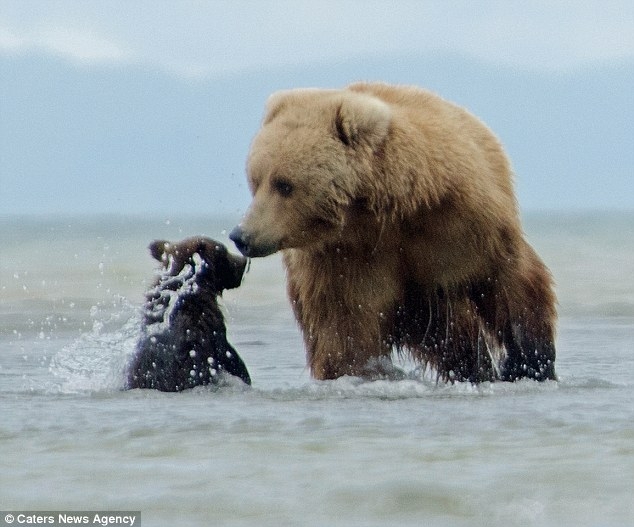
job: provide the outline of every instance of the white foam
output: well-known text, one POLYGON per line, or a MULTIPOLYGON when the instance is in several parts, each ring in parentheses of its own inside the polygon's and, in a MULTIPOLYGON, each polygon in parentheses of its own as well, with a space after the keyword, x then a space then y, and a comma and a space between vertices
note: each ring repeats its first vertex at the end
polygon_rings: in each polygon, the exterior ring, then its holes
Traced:
POLYGON ((170 254, 168 258, 167 270, 158 272, 157 284, 149 293, 159 295, 159 300, 150 303, 146 307, 146 311, 149 317, 159 319, 156 323, 148 325, 143 329, 147 335, 159 335, 169 330, 172 314, 180 297, 187 294, 198 292, 198 278, 205 264, 199 254, 195 253, 192 257, 194 265, 186 264, 178 274, 173 275, 174 259, 170 254))
POLYGON ((94 319, 92 330, 83 334, 70 344, 64 347, 52 357, 49 368, 51 373, 57 381, 51 390, 61 393, 74 393, 119 390, 123 389, 125 382, 125 370, 135 351, 139 335, 140 317, 139 311, 127 303, 119 312, 109 315, 100 312, 96 307, 90 312, 94 319))

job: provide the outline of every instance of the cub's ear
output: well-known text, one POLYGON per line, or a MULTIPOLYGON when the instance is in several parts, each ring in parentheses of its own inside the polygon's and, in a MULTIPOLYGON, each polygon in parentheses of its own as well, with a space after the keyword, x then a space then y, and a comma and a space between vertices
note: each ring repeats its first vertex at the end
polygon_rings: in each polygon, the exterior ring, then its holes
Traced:
POLYGON ((389 106, 377 98, 363 94, 356 93, 344 95, 343 100, 336 110, 335 117, 335 128, 337 136, 343 144, 353 147, 360 144, 366 144, 374 150, 382 144, 388 133, 391 120, 391 111, 389 106))
POLYGON ((148 246, 151 256, 159 262, 164 262, 164 257, 165 259, 166 252, 170 245, 169 241, 161 240, 155 240, 148 246))

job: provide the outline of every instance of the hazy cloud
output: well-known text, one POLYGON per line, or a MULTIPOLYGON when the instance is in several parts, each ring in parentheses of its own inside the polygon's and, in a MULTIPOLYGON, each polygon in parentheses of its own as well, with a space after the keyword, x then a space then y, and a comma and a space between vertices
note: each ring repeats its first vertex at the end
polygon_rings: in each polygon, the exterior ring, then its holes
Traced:
POLYGON ((27 31, 17 32, 0 27, 0 48, 6 52, 20 53, 41 52, 60 56, 81 62, 94 63, 130 61, 131 55, 120 45, 115 42, 90 31, 69 27, 51 26, 35 31, 27 31))

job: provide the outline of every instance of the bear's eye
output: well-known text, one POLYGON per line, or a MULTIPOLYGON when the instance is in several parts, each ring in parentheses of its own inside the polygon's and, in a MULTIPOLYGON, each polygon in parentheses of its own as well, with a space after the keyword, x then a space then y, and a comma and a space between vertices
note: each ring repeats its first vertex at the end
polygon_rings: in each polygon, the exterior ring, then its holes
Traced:
POLYGON ((287 181, 283 179, 277 179, 273 181, 273 186, 274 190, 284 197, 288 197, 292 194, 293 190, 293 185, 287 181))

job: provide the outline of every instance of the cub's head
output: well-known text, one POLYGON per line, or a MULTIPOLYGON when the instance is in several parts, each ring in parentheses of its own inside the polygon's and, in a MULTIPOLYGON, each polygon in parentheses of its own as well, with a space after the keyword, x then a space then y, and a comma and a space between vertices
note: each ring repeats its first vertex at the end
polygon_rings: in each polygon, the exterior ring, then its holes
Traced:
POLYGON ((207 292, 219 294, 224 290, 238 287, 241 283, 246 266, 247 260, 242 256, 229 253, 225 246, 219 242, 209 238, 199 236, 185 239, 179 242, 172 242, 161 240, 157 240, 151 243, 149 247, 151 255, 162 264, 164 278, 188 275, 194 276, 198 285, 204 287, 207 292))
POLYGON ((386 139, 392 114, 388 105, 373 96, 347 90, 325 90, 311 89, 279 92, 272 95, 268 102, 262 126, 252 144, 247 163, 247 177, 253 200, 242 222, 231 232, 230 237, 245 256, 253 257, 266 256, 282 249, 302 248, 325 241, 337 235, 343 225, 346 209, 355 199, 362 199, 364 179, 371 172, 374 155, 386 139))

